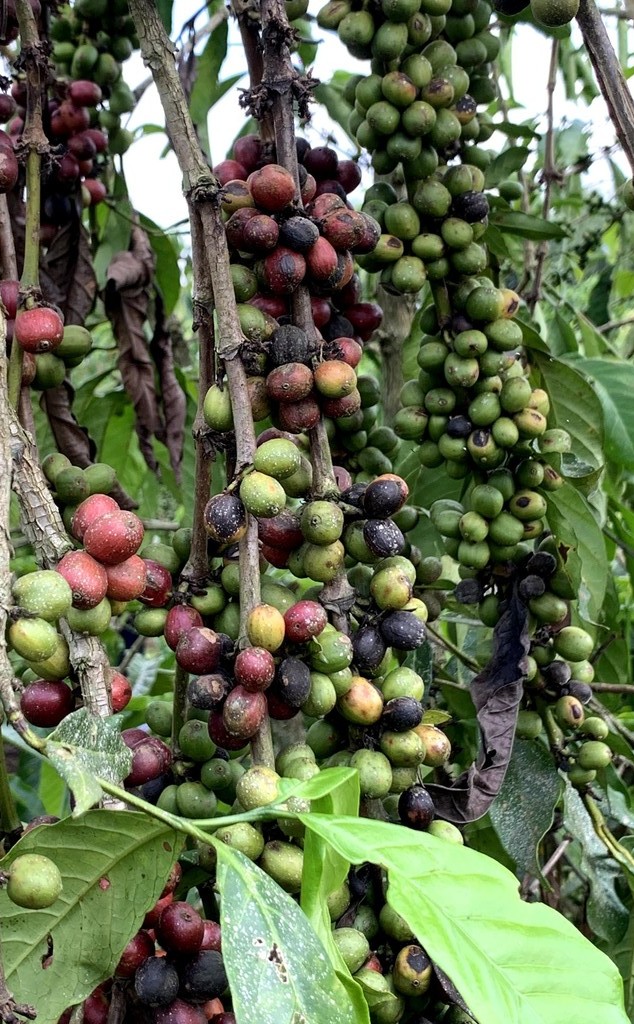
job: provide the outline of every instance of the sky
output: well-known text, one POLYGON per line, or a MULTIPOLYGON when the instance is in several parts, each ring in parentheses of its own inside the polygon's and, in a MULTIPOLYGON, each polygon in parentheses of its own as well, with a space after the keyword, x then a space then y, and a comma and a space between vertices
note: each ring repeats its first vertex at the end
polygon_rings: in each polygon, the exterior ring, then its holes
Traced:
MULTIPOLYGON (((161 158, 166 142, 165 134, 149 134, 136 141, 124 158, 124 169, 133 206, 164 228, 186 218, 186 205, 182 195, 180 174, 173 152, 161 158)), ((533 117, 537 130, 543 126, 551 42, 528 26, 520 28, 514 43, 513 66, 515 99, 525 108, 513 111, 512 118, 520 121, 533 117)), ((209 121, 209 130, 214 164, 224 158, 246 115, 239 107, 237 89, 233 89, 212 108, 209 121)), ((590 108, 565 101, 563 86, 559 82, 554 97, 555 123, 577 118, 591 122, 593 149, 614 143, 614 135, 602 99, 595 100, 590 108)), ((324 32, 315 27, 314 34, 325 41, 318 49, 313 73, 319 80, 328 81, 335 69, 342 68, 359 73, 368 73, 368 64, 352 58, 333 32, 324 32)), ((132 129, 147 123, 162 125, 165 121, 156 91, 152 85, 146 91, 126 126, 132 129)), ((237 28, 232 24, 230 28, 228 53, 221 72, 221 80, 246 69, 237 28)), ((173 25, 178 28, 201 7, 199 0, 174 0, 173 25)), ((136 54, 125 65, 125 78, 133 88, 148 77, 140 55, 136 54)), ((613 186, 606 162, 597 161, 591 168, 592 184, 608 194, 613 186)), ((332 126, 325 111, 316 108, 312 127, 305 133, 313 142, 330 131, 332 126)), ((312 0, 310 10, 314 14, 321 5, 320 0, 312 0)))

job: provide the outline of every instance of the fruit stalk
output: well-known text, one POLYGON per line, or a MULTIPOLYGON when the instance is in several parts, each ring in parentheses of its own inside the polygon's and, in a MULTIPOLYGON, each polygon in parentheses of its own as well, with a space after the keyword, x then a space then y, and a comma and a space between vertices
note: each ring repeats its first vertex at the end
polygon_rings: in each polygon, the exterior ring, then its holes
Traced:
MULTIPOLYGON (((8 659, 5 634, 7 622, 7 610, 11 603, 10 583, 11 577, 9 539, 10 535, 9 526, 11 486, 11 458, 7 394, 6 319, 0 310, 0 674, 10 682, 12 674, 8 659)), ((12 832, 20 827, 20 820, 17 814, 9 785, 2 738, 0 733, 0 830, 6 833, 12 832)), ((2 980, 0 974, 0 994, 2 980)))
MULTIPOLYGON (((16 0, 16 12, 19 24, 23 58, 26 71, 27 105, 23 142, 26 158, 26 210, 24 260, 21 281, 21 303, 27 290, 39 288, 41 165, 42 154, 48 152, 48 143, 42 124, 43 69, 46 64, 46 57, 39 50, 39 38, 35 18, 28 0, 16 0)), ((22 365, 22 348, 15 342, 11 349, 9 368, 9 399, 15 409, 18 405, 21 387, 22 365)))
POLYGON ((198 334, 199 352, 198 409, 192 432, 195 440, 195 465, 194 508, 192 528, 192 541, 189 559, 182 573, 183 579, 194 583, 204 580, 208 574, 207 535, 204 524, 203 512, 209 497, 211 481, 211 459, 205 435, 207 429, 202 411, 205 395, 213 383, 214 373, 214 350, 215 344, 213 318, 213 291, 204 252, 200 221, 197 217, 192 223, 192 242, 194 278, 193 289, 194 328, 198 334))
POLYGON ((577 18, 587 52, 622 150, 634 174, 634 102, 626 83, 617 56, 611 43, 601 16, 593 0, 581 0, 578 11, 577 18))
MULTIPOLYGON (((277 161, 289 171, 295 180, 297 203, 301 207, 294 120, 293 83, 297 75, 292 65, 287 41, 291 32, 283 0, 263 0, 261 7, 264 60, 263 84, 271 83, 270 99, 275 135, 277 161)), ((318 424, 309 432, 311 459, 313 470, 313 494, 319 498, 337 489, 333 470, 331 453, 322 415, 318 424)), ((315 339, 316 333, 311 308, 309 290, 301 285, 291 296, 292 319, 297 326, 304 330, 311 341, 315 339)))

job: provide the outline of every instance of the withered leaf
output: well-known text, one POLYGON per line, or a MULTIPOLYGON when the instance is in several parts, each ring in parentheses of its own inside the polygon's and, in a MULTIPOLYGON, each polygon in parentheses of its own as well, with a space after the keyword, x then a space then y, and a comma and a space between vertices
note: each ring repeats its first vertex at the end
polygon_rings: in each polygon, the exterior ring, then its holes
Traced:
POLYGON ((151 351, 158 371, 164 426, 155 436, 167 447, 176 482, 180 484, 184 442, 184 434, 186 418, 186 396, 176 377, 173 347, 173 338, 162 315, 155 330, 151 345, 151 351))
POLYGON ((434 802, 437 814, 440 818, 456 823, 465 823, 476 820, 485 814, 501 788, 512 752, 518 711, 526 672, 526 659, 529 648, 527 609, 514 590, 509 601, 494 630, 492 658, 488 665, 471 682, 471 694, 476 710, 481 742, 477 760, 457 779, 450 785, 428 784, 427 788, 434 802))
POLYGON ((150 288, 154 269, 154 257, 146 233, 136 225, 132 230, 130 250, 115 255, 108 266, 104 300, 107 315, 111 321, 119 352, 118 365, 124 386, 134 405, 136 418, 136 427, 140 449, 149 467, 156 473, 159 467, 152 446, 152 438, 159 435, 164 429, 155 383, 155 370, 145 332, 151 296, 150 288))
POLYGON ((57 231, 49 247, 42 255, 40 263, 40 281, 44 297, 59 306, 63 313, 66 324, 83 324, 94 303, 97 290, 97 283, 92 264, 92 257, 88 233, 79 219, 73 217, 57 231))

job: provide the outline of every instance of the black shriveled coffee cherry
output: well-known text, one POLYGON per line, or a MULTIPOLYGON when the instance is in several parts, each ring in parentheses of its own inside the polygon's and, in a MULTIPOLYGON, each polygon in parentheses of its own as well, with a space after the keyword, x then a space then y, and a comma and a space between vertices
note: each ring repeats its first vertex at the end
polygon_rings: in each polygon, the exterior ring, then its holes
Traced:
POLYGON ((452 205, 452 211, 453 215, 469 223, 473 223, 484 220, 488 216, 489 210, 489 205, 487 197, 481 192, 468 191, 455 196, 452 205))
POLYGON ((473 429, 473 425, 469 419, 462 415, 457 415, 449 418, 446 427, 446 433, 453 438, 467 438, 473 429))
POLYGON ((536 551, 529 559, 526 568, 528 574, 534 574, 541 577, 547 581, 555 572, 557 568, 557 561, 554 555, 546 551, 536 551))
POLYGON ((546 586, 544 580, 541 576, 534 574, 530 574, 520 581, 518 588, 519 595, 525 602, 541 596, 545 593, 546 586))
POLYGON ((454 596, 457 601, 462 604, 469 605, 477 604, 482 600, 483 594, 483 589, 481 583, 475 579, 466 579, 460 581, 456 586, 454 592, 454 596))
POLYGON ((289 657, 282 660, 276 672, 274 688, 287 703, 293 707, 299 708, 307 700, 311 687, 310 671, 307 665, 298 658, 289 657))
POLYGON ((367 485, 363 498, 364 509, 370 520, 376 520, 386 519, 400 509, 403 503, 402 488, 396 480, 388 478, 374 480, 367 485))

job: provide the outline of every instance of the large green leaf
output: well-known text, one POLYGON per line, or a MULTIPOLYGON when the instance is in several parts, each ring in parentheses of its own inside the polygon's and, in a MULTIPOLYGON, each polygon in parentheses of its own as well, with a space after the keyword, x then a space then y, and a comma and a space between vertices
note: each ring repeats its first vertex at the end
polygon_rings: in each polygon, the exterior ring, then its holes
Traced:
POLYGON ((567 363, 534 350, 531 354, 531 360, 540 370, 545 388, 549 395, 551 404, 549 425, 565 429, 571 436, 573 454, 588 466, 588 474, 602 467, 604 462, 603 449, 603 415, 600 401, 591 385, 577 370, 567 363))
POLYGON ((296 902, 259 868, 241 853, 221 843, 216 843, 218 862, 217 879, 221 894, 221 920, 224 960, 236 1015, 241 1024, 327 1024, 363 1024, 364 1018, 356 1010, 321 942, 296 902))
POLYGON ((539 842, 552 825, 555 807, 561 794, 562 781, 549 751, 542 744, 520 739, 516 739, 502 788, 490 809, 491 820, 505 849, 513 859, 520 877, 528 873, 538 874, 539 868, 537 849, 539 842))
POLYGON ((622 939, 628 926, 629 916, 628 911, 616 891, 615 884, 620 874, 619 866, 610 855, 604 844, 597 836, 591 819, 577 791, 568 783, 564 795, 564 821, 566 829, 578 842, 568 853, 572 856, 576 852, 578 856, 577 868, 587 877, 590 887, 590 894, 586 906, 588 924, 595 934, 609 942, 616 943, 622 939))
MULTIPOLYGON (((348 861, 338 853, 315 832, 307 831, 305 839, 301 897, 301 907, 326 948, 335 967, 336 972, 355 1007, 359 1021, 369 1021, 367 1003, 357 983, 352 979, 339 950, 333 939, 327 899, 344 881, 348 872, 348 861)), ((311 805, 313 811, 323 814, 355 816, 358 812, 359 802, 359 781, 356 769, 325 769, 314 779, 332 772, 340 772, 340 783, 318 799, 313 799, 311 805)))
POLYGON ((353 863, 372 862, 382 865, 388 872, 388 901, 406 920, 434 962, 446 973, 481 1024, 626 1024, 621 979, 614 964, 556 911, 540 903, 529 904, 519 899, 515 877, 495 861, 462 846, 383 822, 316 815, 302 815, 302 821, 353 863))
POLYGON ((606 359, 591 359, 575 360, 574 365, 577 370, 592 379, 598 399, 602 406, 605 423, 605 451, 609 459, 619 466, 629 471, 634 470, 634 403, 631 398, 634 393, 634 365, 624 360, 606 359))
POLYGON ((593 621, 597 619, 603 603, 610 571, 602 531, 586 498, 567 481, 560 489, 547 495, 548 506, 547 521, 558 542, 562 542, 571 549, 568 554, 568 564, 579 562, 582 585, 579 595, 582 614, 593 621))
POLYGON ((19 1001, 36 1005, 38 1024, 55 1024, 65 1008, 84 1000, 97 985, 111 975, 127 942, 139 927, 147 910, 155 903, 182 845, 179 835, 146 815, 125 811, 94 810, 79 819, 68 818, 56 824, 42 826, 25 835, 0 864, 4 869, 20 854, 35 852, 52 858, 64 878, 62 895, 48 910, 22 910, 10 901, 5 890, 0 890, 0 935, 8 986, 19 1001))

